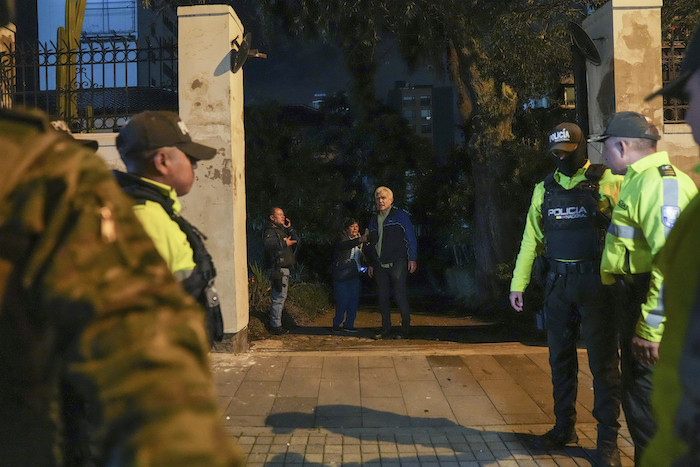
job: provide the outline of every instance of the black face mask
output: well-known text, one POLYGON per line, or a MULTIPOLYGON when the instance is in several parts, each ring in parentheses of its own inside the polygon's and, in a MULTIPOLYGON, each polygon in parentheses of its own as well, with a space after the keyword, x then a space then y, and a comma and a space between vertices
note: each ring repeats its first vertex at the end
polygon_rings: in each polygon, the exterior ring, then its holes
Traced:
POLYGON ((580 143, 579 146, 572 152, 565 152, 557 150, 552 152, 552 156, 559 171, 563 174, 570 177, 574 175, 587 161, 586 146, 580 143), (566 155, 560 159, 562 153, 566 155))

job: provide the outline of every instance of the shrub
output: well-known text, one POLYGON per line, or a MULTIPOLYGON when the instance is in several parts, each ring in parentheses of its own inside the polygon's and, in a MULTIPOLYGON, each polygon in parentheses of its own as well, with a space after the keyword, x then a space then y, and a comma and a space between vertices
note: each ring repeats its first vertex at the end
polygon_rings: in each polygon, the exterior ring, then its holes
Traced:
POLYGON ((304 282, 291 285, 289 291, 287 300, 303 311, 303 314, 310 318, 320 315, 332 308, 329 291, 327 287, 320 283, 314 283, 304 282))
POLYGON ((250 272, 248 288, 249 294, 249 308, 253 311, 263 311, 270 307, 270 295, 271 285, 269 279, 262 268, 256 264, 250 264, 249 267, 250 272))

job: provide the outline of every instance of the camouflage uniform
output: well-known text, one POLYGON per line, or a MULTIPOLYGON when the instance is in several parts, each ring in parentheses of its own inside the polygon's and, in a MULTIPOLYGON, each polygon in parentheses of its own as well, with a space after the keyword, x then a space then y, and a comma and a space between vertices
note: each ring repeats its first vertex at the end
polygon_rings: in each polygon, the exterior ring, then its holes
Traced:
POLYGON ((177 465, 198 466, 240 465, 242 458, 233 441, 228 438, 218 417, 214 387, 207 357, 208 348, 201 309, 177 283, 132 212, 130 199, 126 198, 101 159, 89 150, 50 128, 47 120, 40 113, 0 111, 0 296, 0 465, 177 465))

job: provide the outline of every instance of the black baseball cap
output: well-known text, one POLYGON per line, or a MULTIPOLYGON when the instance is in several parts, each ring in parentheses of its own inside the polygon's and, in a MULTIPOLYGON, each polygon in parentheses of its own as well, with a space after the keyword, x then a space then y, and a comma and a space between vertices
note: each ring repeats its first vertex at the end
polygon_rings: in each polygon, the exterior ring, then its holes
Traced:
POLYGON ((558 150, 568 152, 573 152, 583 140, 583 136, 582 131, 578 125, 565 122, 554 127, 549 133, 548 140, 550 151, 558 150))
POLYGON ((653 140, 661 140, 658 130, 651 119, 636 112, 628 111, 614 113, 602 134, 591 136, 587 142, 596 142, 603 141, 609 137, 643 138, 653 140))
POLYGON ((174 146, 181 150, 189 157, 196 160, 208 160, 213 158, 217 152, 214 148, 197 143, 193 141, 185 124, 176 113, 167 111, 144 111, 133 116, 120 130, 116 140, 116 145, 122 159, 128 159, 141 156, 146 152, 157 148, 174 146))
POLYGON ((668 83, 660 89, 646 97, 645 100, 648 101, 659 95, 667 97, 672 97, 681 98, 685 97, 684 87, 689 78, 697 71, 700 70, 700 25, 698 25, 695 30, 685 50, 685 55, 681 64, 680 74, 672 81, 668 83))

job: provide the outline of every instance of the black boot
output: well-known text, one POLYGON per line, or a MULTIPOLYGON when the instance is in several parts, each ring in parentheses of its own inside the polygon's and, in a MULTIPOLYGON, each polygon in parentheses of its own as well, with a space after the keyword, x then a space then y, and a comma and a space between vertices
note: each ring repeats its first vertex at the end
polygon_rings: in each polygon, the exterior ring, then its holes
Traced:
POLYGON ((594 464, 597 467, 621 467, 621 461, 619 451, 616 442, 598 442, 596 457, 594 464))
POLYGON ((558 428, 556 426, 543 435, 537 437, 533 443, 533 447, 538 450, 551 450, 564 448, 566 445, 578 443, 578 437, 574 428, 558 428))

